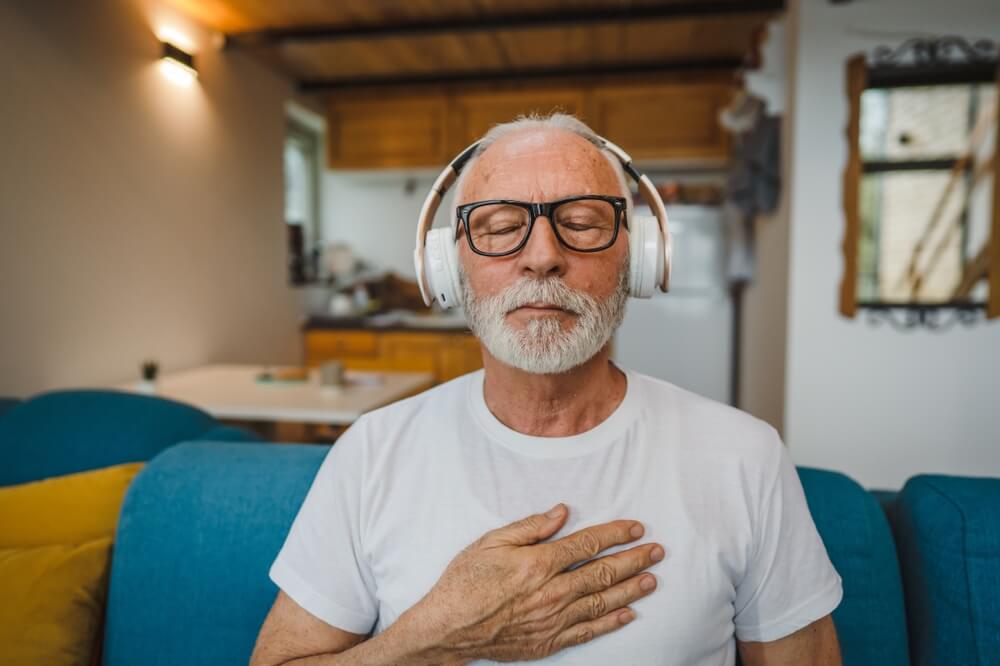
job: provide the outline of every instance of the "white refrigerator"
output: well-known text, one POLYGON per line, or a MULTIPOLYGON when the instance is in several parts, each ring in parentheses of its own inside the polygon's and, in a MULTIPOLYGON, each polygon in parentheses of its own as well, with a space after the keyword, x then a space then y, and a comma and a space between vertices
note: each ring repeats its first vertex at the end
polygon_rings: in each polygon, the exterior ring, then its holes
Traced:
MULTIPOLYGON (((720 402, 728 402, 730 394, 730 356, 733 310, 726 281, 726 236, 720 207, 695 205, 671 205, 666 208, 674 244, 671 289, 668 294, 656 291, 652 299, 629 299, 625 319, 613 342, 613 357, 618 364, 667 381, 720 402)), ((649 214, 648 209, 637 208, 637 214, 649 214)))

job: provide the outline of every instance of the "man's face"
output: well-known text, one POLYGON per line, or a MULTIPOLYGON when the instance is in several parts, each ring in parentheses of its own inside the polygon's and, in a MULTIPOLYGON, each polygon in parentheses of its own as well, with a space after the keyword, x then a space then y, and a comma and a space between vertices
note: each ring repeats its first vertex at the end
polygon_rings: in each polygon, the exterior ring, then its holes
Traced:
MULTIPOLYGON (((614 245, 598 253, 580 253, 561 246, 547 218, 539 217, 524 248, 511 256, 486 257, 473 253, 464 237, 459 239, 459 255, 465 283, 467 316, 473 329, 493 355, 510 364, 532 372, 562 372, 592 357, 607 341, 622 317, 627 286, 628 240, 623 227, 614 245)), ((621 183, 605 156, 592 144, 573 133, 555 130, 527 130, 499 139, 471 165, 459 204, 489 199, 512 199, 531 202, 546 202, 583 194, 621 195, 621 183)))

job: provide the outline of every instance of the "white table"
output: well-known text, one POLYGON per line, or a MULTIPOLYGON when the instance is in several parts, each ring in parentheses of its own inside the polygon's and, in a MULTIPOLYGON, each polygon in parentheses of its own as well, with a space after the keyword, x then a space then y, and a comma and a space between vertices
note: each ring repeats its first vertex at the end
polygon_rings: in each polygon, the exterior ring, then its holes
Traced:
MULTIPOLYGON (((307 382, 258 381, 256 377, 266 370, 273 370, 277 366, 233 365, 209 365, 164 375, 156 380, 156 395, 191 404, 220 419, 341 426, 350 425, 364 413, 426 389, 434 383, 432 373, 396 372, 345 372, 345 385, 338 387, 321 386, 318 381, 318 371, 312 368, 307 382)), ((133 381, 114 388, 140 392, 139 383, 133 381)))

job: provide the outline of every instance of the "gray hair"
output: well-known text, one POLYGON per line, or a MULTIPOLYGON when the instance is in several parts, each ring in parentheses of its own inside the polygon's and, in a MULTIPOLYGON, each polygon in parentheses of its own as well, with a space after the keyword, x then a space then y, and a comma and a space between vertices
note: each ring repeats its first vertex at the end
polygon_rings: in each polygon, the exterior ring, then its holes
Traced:
POLYGON ((533 113, 519 116, 515 120, 495 125, 481 138, 473 155, 463 167, 453 187, 455 204, 463 202, 461 198, 467 176, 476 160, 499 139, 521 131, 534 130, 555 130, 573 133, 583 138, 598 148, 611 165, 619 181, 623 195, 627 203, 627 220, 632 221, 634 203, 624 170, 618 158, 604 147, 603 139, 587 125, 574 115, 560 112, 554 112, 546 114, 533 113))

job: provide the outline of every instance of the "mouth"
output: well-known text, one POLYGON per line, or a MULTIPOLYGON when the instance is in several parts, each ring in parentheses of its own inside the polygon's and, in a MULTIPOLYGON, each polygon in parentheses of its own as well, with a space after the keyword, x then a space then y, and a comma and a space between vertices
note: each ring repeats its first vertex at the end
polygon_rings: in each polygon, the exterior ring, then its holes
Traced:
POLYGON ((524 304, 511 311, 524 310, 535 313, 559 313, 574 314, 572 312, 554 304, 539 302, 537 303, 532 303, 524 304))

